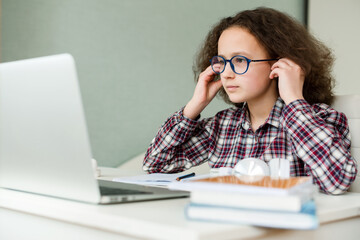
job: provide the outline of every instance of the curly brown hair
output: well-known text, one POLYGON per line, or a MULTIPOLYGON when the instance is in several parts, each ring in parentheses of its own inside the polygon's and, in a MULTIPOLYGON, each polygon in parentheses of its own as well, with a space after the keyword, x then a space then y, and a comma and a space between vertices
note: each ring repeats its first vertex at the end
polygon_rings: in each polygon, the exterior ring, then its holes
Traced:
MULTIPOLYGON (((318 103, 325 103, 330 105, 334 99, 333 88, 335 84, 331 71, 334 60, 331 50, 309 33, 303 25, 288 15, 273 9, 261 7, 253 10, 248 10, 240 12, 234 16, 223 19, 211 29, 197 55, 193 68, 196 81, 197 81, 199 74, 209 66, 209 61, 213 56, 217 55, 219 38, 223 31, 230 27, 237 26, 247 29, 250 33, 254 35, 265 48, 271 58, 288 58, 297 63, 305 71, 305 80, 303 88, 303 95, 306 101, 311 104, 318 103)), ((243 103, 232 103, 223 88, 219 91, 219 95, 228 103, 240 107, 243 103)))

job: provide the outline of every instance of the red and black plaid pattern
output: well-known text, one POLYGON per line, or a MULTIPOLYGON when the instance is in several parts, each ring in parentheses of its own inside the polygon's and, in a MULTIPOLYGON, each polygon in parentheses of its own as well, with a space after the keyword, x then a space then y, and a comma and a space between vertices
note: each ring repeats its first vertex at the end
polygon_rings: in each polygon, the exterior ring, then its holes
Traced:
POLYGON ((297 100, 285 106, 284 102, 279 98, 276 102, 267 120, 254 132, 251 128, 246 105, 241 108, 230 108, 217 113, 214 117, 200 120, 187 119, 183 114, 183 108, 167 119, 152 142, 146 153, 142 169, 150 173, 159 172, 169 173, 180 172, 203 163, 207 161, 211 168, 232 167, 242 159, 251 157, 261 159, 267 163, 274 158, 282 158, 290 160, 290 176, 301 176, 308 175, 313 177, 314 181, 323 192, 338 194, 346 191, 354 180, 357 172, 356 163, 350 153, 350 135, 346 116, 324 104, 309 105, 305 100, 297 100))

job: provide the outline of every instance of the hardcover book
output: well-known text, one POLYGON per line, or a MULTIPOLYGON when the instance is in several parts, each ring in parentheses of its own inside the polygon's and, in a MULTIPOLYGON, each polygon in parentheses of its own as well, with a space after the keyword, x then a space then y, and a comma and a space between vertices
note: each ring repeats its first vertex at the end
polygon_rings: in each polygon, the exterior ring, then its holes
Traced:
POLYGON ((267 227, 289 229, 314 229, 318 227, 318 221, 316 213, 316 206, 314 201, 309 201, 303 205, 300 212, 274 211, 268 211, 252 209, 215 206, 204 205, 191 203, 186 207, 185 212, 188 219, 193 220, 197 220, 215 222, 233 223, 267 227))

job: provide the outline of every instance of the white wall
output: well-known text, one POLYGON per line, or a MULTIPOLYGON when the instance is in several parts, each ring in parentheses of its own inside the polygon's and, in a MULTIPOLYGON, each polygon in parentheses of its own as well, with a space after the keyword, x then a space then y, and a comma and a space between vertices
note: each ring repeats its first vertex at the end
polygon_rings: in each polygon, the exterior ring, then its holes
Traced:
POLYGON ((339 95, 348 94, 360 94, 360 78, 359 74, 360 66, 360 1, 356 0, 309 0, 309 17, 308 22, 311 32, 328 46, 333 49, 336 59, 333 72, 337 82, 335 89, 335 93, 339 95))

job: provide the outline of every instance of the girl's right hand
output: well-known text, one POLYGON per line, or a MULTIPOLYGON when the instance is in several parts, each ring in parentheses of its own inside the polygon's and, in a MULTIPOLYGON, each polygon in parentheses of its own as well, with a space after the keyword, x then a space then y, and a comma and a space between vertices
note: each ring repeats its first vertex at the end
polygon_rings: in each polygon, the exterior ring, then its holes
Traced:
POLYGON ((213 81, 217 74, 213 72, 212 67, 210 66, 204 70, 199 76, 198 82, 195 89, 192 99, 188 103, 184 109, 183 114, 187 117, 191 119, 195 119, 212 100, 216 96, 217 92, 221 89, 223 83, 219 80, 217 81, 213 81))

